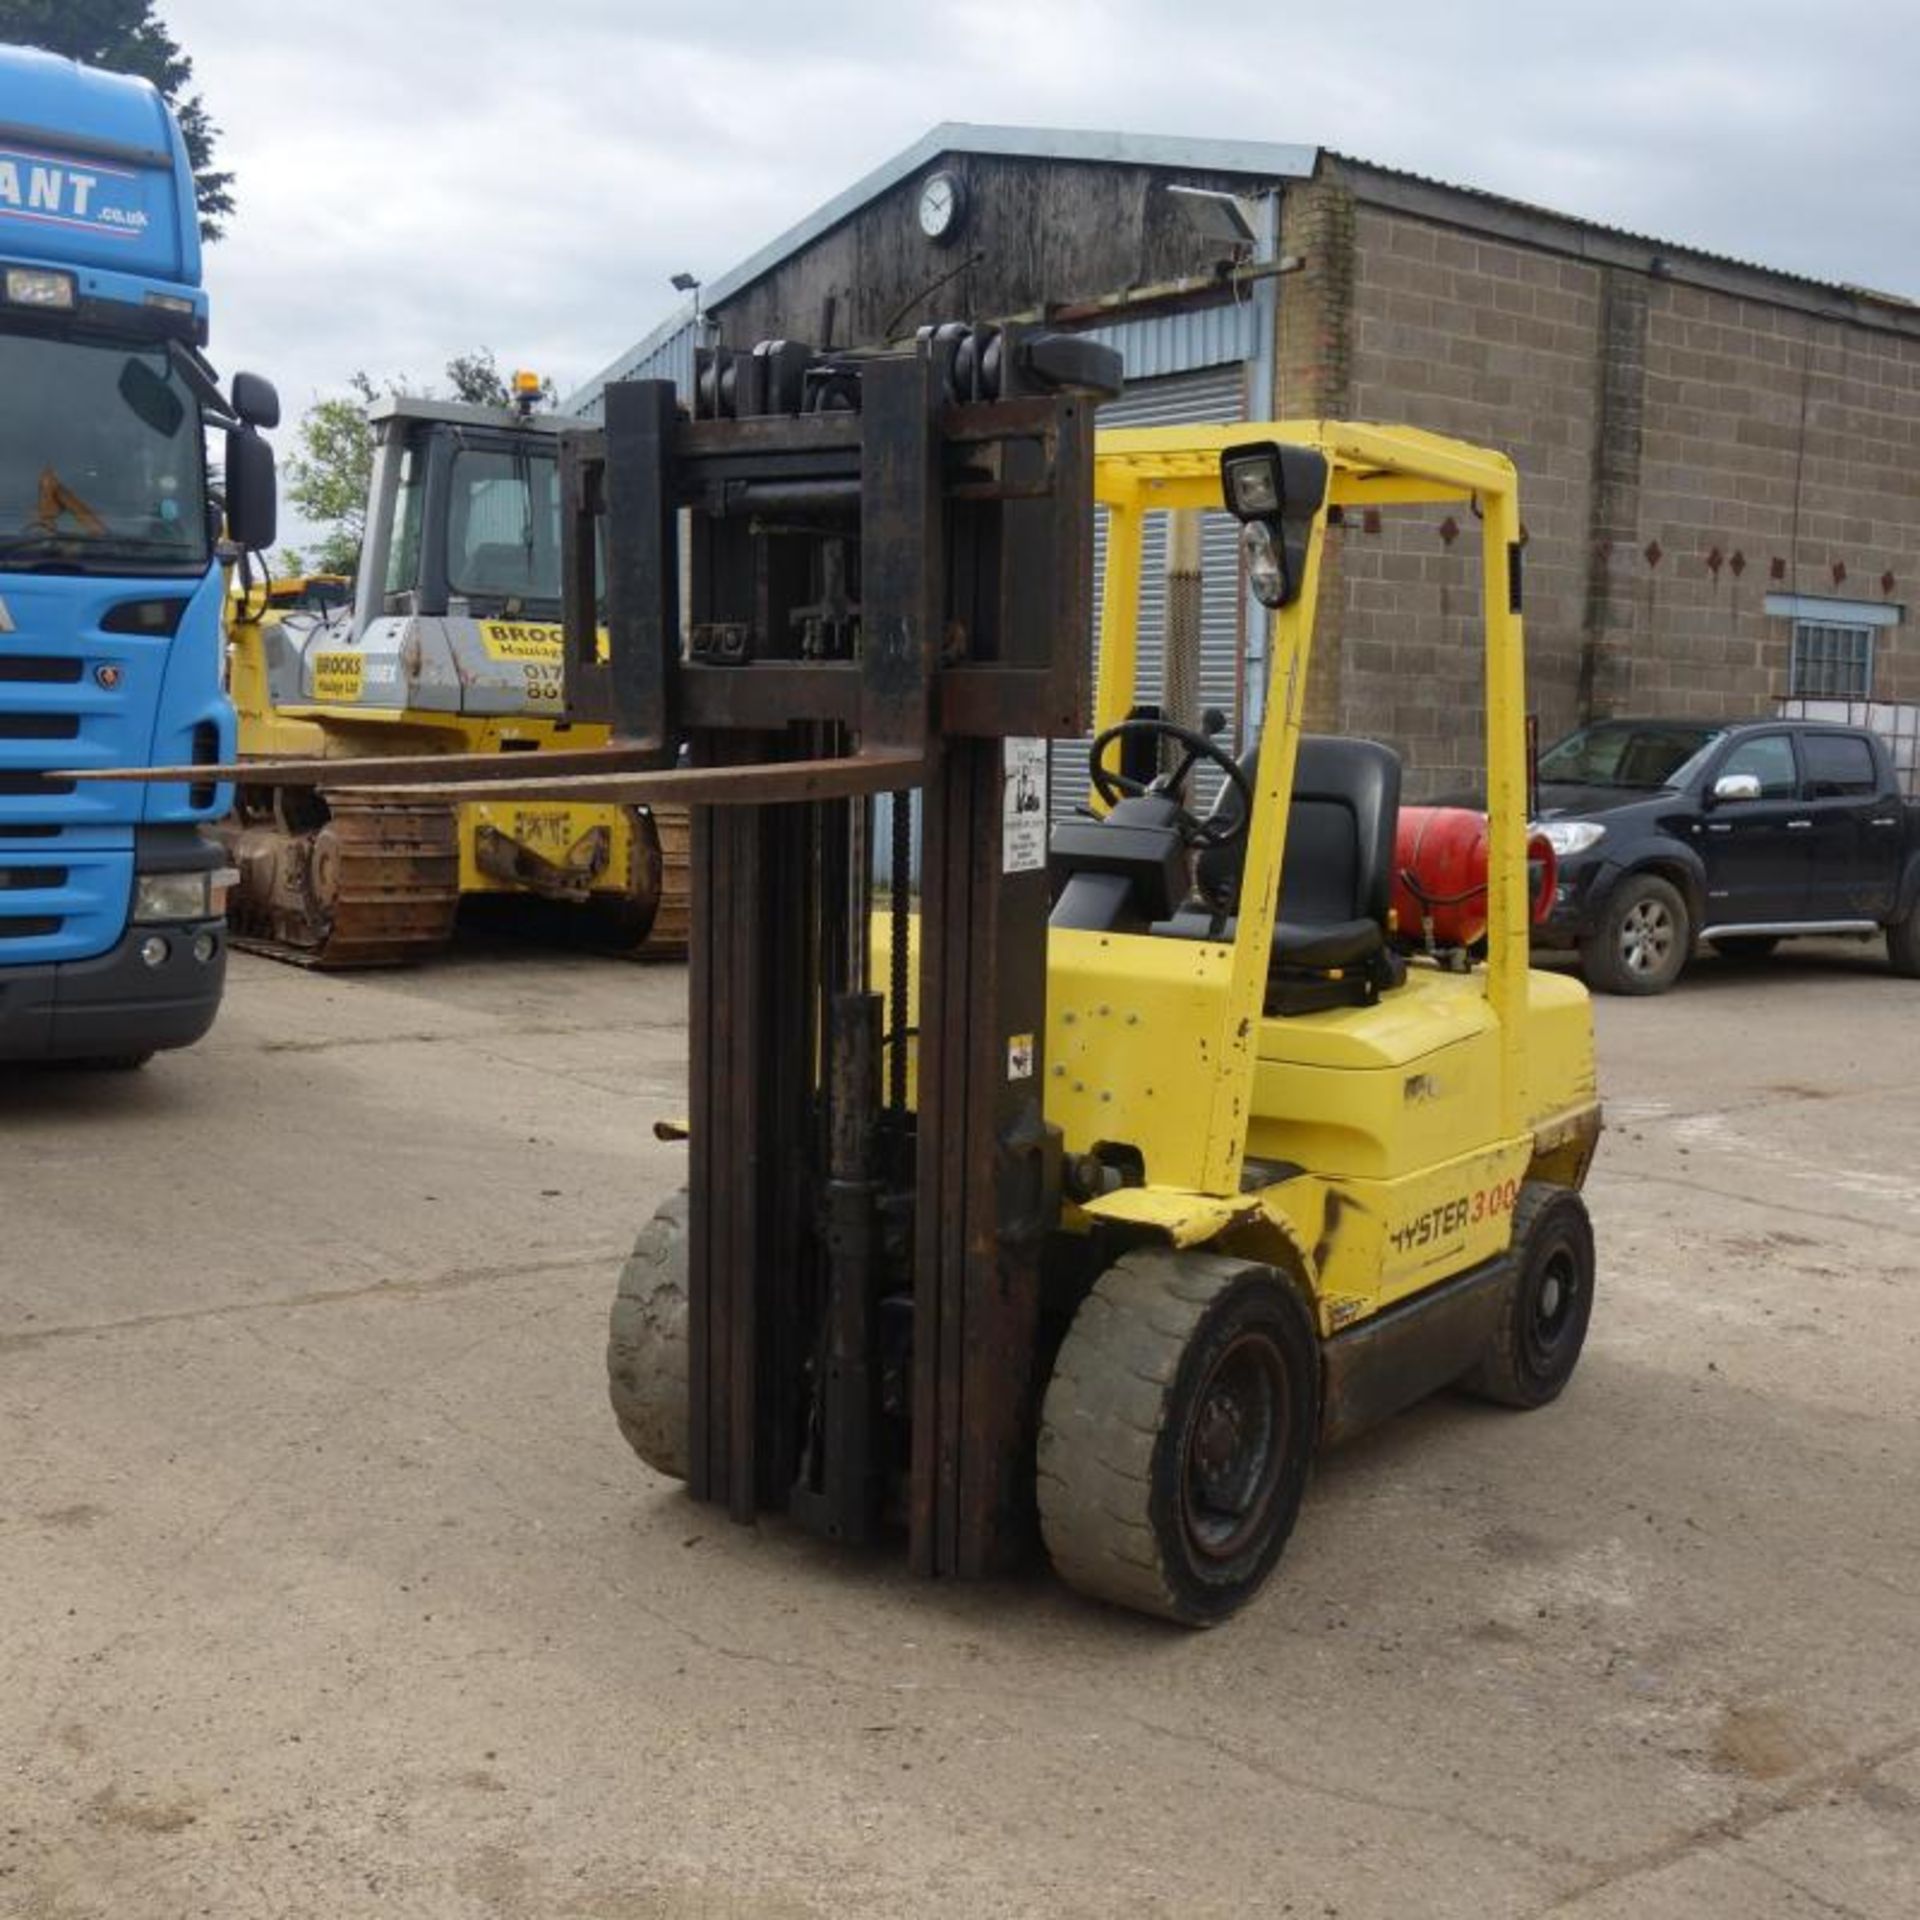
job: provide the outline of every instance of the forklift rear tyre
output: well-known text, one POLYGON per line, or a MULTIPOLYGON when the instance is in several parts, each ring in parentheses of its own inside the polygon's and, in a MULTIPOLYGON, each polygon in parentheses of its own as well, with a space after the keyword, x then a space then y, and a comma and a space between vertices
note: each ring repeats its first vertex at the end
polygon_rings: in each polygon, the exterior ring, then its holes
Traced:
POLYGON ((1067 1583, 1087 1595, 1196 1627, 1212 1625, 1231 1615, 1262 1586, 1294 1527, 1318 1432, 1319 1360, 1317 1337, 1306 1307, 1286 1278, 1269 1267, 1206 1253, 1141 1248, 1107 1269, 1077 1310, 1044 1398, 1037 1464, 1041 1528, 1053 1566, 1067 1583))
POLYGON ((1573 1189, 1537 1182, 1523 1186, 1513 1224, 1514 1280, 1500 1323, 1482 1360, 1462 1383, 1468 1391, 1505 1406, 1530 1410, 1556 1399, 1571 1377, 1581 1354, 1592 1310, 1595 1267, 1593 1234, 1584 1201, 1573 1189))
POLYGON ((688 1194, 684 1188, 667 1199, 641 1232, 622 1272, 611 1313, 607 1356, 610 1400, 620 1430, 639 1457, 654 1471, 684 1481, 689 1471, 688 1194))

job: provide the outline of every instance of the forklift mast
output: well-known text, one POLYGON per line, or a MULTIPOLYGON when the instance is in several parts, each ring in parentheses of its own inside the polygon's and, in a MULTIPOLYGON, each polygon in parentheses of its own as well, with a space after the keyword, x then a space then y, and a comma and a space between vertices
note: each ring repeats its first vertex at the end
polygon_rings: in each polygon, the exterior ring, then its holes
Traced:
POLYGON ((633 764, 694 769, 691 971, 690 1490, 744 1521, 770 1509, 843 1542, 904 1522, 912 1566, 924 1573, 974 1575, 1011 1563, 1029 1541, 1042 1247, 1061 1210, 1060 1135, 1043 1117, 1047 928, 1045 737, 1083 733, 1089 720, 1095 400, 1120 388, 1118 355, 1074 336, 956 324, 925 330, 910 351, 854 358, 783 341, 700 352, 690 419, 664 381, 610 385, 603 428, 561 442, 566 674, 572 717, 609 723, 633 764), (872 847, 873 795, 892 794, 886 848, 872 847), (682 621, 682 513, 691 573, 682 621))

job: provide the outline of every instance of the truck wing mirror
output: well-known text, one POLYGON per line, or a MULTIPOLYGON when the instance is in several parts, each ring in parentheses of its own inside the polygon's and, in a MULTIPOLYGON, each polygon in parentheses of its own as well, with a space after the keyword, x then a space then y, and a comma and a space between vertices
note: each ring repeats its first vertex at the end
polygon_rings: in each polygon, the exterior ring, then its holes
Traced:
POLYGON ((1712 785, 1711 797, 1714 802, 1737 802, 1758 800, 1761 796, 1761 784, 1757 775, 1746 773, 1721 774, 1712 785))
POLYGON ((274 384, 259 374, 243 371, 233 375, 231 408, 239 420, 248 426, 264 430, 273 430, 280 423, 280 404, 274 384))
POLYGON ((227 523, 230 537, 244 549, 260 551, 273 545, 277 528, 277 498, 274 457, 270 446, 248 425, 228 430, 225 451, 225 486, 227 523))

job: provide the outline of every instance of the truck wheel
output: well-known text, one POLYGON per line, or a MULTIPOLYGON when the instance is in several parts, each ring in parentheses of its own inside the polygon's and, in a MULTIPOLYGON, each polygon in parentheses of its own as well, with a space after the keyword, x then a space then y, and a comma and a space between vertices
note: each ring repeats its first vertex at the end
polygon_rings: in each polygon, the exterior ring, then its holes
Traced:
POLYGON ((1917 899, 1905 917, 1889 925, 1886 930, 1890 969, 1897 975, 1910 978, 1920 977, 1920 898, 1917 899))
POLYGON ((607 1358, 610 1400, 621 1432, 644 1463, 663 1475, 684 1481, 689 1471, 688 1194, 684 1188, 668 1198, 642 1230, 623 1269, 611 1312, 607 1358))
POLYGON ((1286 1279, 1269 1267, 1205 1253, 1142 1248, 1106 1270, 1077 1310, 1044 1397, 1037 1461, 1040 1525, 1053 1566, 1068 1584, 1089 1596, 1193 1626, 1210 1626, 1238 1610, 1265 1582, 1295 1522, 1314 1449, 1319 1416, 1319 1352, 1309 1312, 1286 1279))
POLYGON ((1690 956, 1692 932, 1686 901, 1672 884, 1654 874, 1634 874, 1621 879, 1607 902, 1596 930, 1581 943, 1582 971, 1588 983, 1599 991, 1627 995, 1653 995, 1672 987, 1690 956))
POLYGON ((1592 1310, 1595 1264, 1592 1228, 1583 1200, 1573 1189, 1532 1181, 1523 1187, 1514 1215, 1512 1244, 1513 1279, 1501 1320, 1484 1357, 1462 1383, 1471 1392, 1502 1405, 1523 1409, 1540 1408, 1557 1397, 1573 1374, 1582 1350, 1592 1310))
POLYGON ((1763 961, 1774 953, 1780 944, 1778 937, 1769 935, 1736 935, 1710 940, 1709 944, 1715 953, 1728 961, 1744 963, 1763 961))

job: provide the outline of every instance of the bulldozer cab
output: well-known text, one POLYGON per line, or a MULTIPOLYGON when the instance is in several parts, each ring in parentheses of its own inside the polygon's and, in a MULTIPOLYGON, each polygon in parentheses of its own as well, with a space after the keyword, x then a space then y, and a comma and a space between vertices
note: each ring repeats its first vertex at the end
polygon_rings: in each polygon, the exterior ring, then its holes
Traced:
POLYGON ((570 421, 515 410, 395 396, 377 401, 369 411, 375 446, 366 542, 355 600, 355 637, 382 616, 470 614, 477 619, 557 623, 560 613, 558 444, 570 421))
POLYGON ((329 593, 307 618, 286 625, 272 606, 246 617, 261 629, 236 656, 235 698, 258 716, 348 715, 375 725, 474 723, 482 727, 565 726, 561 654, 559 446, 576 422, 511 409, 388 395, 368 409, 374 448, 362 552, 351 594, 329 593))

